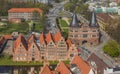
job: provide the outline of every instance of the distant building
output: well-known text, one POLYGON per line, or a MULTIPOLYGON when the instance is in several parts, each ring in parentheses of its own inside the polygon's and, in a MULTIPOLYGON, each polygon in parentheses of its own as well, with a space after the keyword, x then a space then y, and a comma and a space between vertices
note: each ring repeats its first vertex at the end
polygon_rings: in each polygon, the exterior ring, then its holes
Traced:
POLYGON ((12 9, 8 10, 8 18, 10 22, 21 22, 23 20, 35 20, 39 19, 40 15, 42 15, 42 10, 38 8, 10 8, 12 9))
POLYGON ((110 21, 114 19, 107 13, 97 13, 96 18, 97 16, 97 20, 101 29, 105 30, 105 26, 110 25, 110 21))
POLYGON ((76 47, 75 48, 74 44, 70 43, 71 42, 65 41, 65 40, 62 36, 60 32, 59 31, 55 34, 53 36, 50 32, 45 35, 44 34, 40 34, 40 39, 36 38, 35 35, 30 36, 30 37, 26 42, 26 39, 20 34, 16 40, 14 44, 13 61, 35 61, 50 60, 54 60, 52 61, 57 60, 59 61, 64 60, 71 60, 74 56, 78 54, 76 47))
POLYGON ((76 14, 74 13, 71 24, 70 23, 69 30, 69 35, 68 36, 72 41, 73 42, 77 45, 81 45, 85 44, 90 45, 95 45, 99 44, 100 35, 99 30, 99 26, 96 19, 96 15, 95 12, 92 12, 91 21, 90 19, 90 24, 87 24, 79 22, 76 14))
POLYGON ((38 2, 42 3, 47 4, 51 2, 51 0, 38 0, 38 2))
POLYGON ((108 68, 104 69, 104 74, 120 74, 120 67, 117 67, 113 68, 108 68))

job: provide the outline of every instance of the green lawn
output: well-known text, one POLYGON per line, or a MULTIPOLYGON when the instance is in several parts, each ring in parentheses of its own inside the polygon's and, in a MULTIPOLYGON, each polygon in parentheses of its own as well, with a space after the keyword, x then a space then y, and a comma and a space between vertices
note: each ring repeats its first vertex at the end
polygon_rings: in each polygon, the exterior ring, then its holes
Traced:
MULTIPOLYGON (((38 65, 43 65, 43 63, 41 62, 34 62, 34 61, 27 63, 29 62, 15 62, 11 59, 13 58, 8 55, 6 53, 4 56, 0 57, 0 66, 29 66, 27 65, 31 66, 35 65, 33 66, 38 65)), ((50 61, 50 65, 57 65, 59 62, 60 61, 50 61)), ((64 64, 69 64, 69 62, 71 61, 67 60, 62 62, 66 63, 64 64)))
POLYGON ((68 27, 68 25, 65 20, 60 19, 61 28, 62 27, 68 27))
POLYGON ((12 56, 11 58, 10 56, 6 54, 7 55, 5 55, 2 57, 0 57, 0 66, 19 66, 17 65, 21 66, 34 65, 43 65, 43 63, 41 62, 28 62, 30 63, 26 62, 15 62, 12 60, 12 56))
MULTIPOLYGON (((27 22, 22 22, 24 23, 8 23, 8 25, 4 26, 0 26, 0 34, 10 34, 15 31, 19 32, 23 34, 27 34, 29 31, 29 26, 27 22)), ((43 25, 39 22, 35 22, 35 27, 34 31, 35 31, 39 32, 43 30, 43 25)))

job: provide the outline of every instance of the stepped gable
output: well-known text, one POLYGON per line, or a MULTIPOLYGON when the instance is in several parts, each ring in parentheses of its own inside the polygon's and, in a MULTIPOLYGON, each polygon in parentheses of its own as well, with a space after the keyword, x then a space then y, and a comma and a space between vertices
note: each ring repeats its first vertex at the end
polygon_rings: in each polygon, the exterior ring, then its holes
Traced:
POLYGON ((57 65, 56 70, 57 71, 61 73, 59 74, 71 74, 70 70, 68 69, 66 65, 62 62, 61 62, 57 65))
POLYGON ((33 44, 35 44, 35 48, 36 46, 39 50, 39 48, 36 42, 34 40, 33 42, 28 44, 28 51, 30 49, 33 44))
POLYGON ((82 58, 77 55, 76 55, 72 61, 71 65, 72 64, 76 64, 79 68, 81 72, 81 74, 89 74, 91 68, 90 67, 82 58))
POLYGON ((14 44, 14 49, 15 51, 21 42, 22 44, 27 51, 28 46, 27 45, 26 39, 21 35, 23 34, 19 34, 19 35, 14 44))
POLYGON ((41 73, 39 74, 52 74, 52 73, 49 67, 48 66, 47 64, 43 69, 41 73))

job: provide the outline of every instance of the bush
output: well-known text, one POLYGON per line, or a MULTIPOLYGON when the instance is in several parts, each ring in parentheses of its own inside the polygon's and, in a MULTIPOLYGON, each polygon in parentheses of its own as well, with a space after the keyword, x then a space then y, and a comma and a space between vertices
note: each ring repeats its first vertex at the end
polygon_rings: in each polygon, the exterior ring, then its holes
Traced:
POLYGON ((108 43, 103 47, 103 50, 104 52, 112 57, 118 57, 120 54, 120 47, 118 43, 116 41, 112 40, 110 41, 106 42, 108 43))

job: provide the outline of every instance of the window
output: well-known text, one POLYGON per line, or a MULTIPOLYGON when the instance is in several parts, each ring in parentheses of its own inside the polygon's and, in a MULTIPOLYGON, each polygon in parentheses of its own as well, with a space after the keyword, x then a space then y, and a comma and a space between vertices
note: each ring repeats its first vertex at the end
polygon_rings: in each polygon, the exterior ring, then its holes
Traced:
POLYGON ((96 37, 96 35, 92 35, 92 37, 96 37))
POLYGON ((87 38, 89 36, 87 34, 83 34, 83 38, 87 38))
POLYGON ((83 30, 83 32, 89 32, 87 30, 83 30))
POLYGON ((75 37, 78 37, 78 35, 75 35, 75 37))
POLYGON ((70 32, 73 32, 73 30, 70 30, 70 32))
POLYGON ((76 29, 75 32, 78 32, 76 29))
POLYGON ((96 32, 96 30, 93 30, 93 32, 96 32))
POLYGON ((70 35, 70 37, 73 37, 73 35, 70 35))

